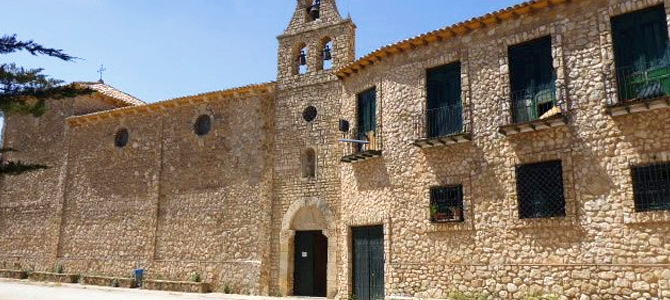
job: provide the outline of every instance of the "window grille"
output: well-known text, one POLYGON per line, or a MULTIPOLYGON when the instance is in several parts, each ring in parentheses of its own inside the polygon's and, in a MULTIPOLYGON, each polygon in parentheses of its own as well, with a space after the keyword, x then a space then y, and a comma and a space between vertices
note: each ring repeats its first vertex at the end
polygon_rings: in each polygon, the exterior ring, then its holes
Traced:
POLYGON ((432 222, 460 222, 464 221, 463 206, 463 189, 462 185, 455 185, 457 186, 434 187, 430 189, 430 218, 432 222))
POLYGON ((644 166, 632 167, 632 174, 634 193, 635 208, 637 212, 665 210, 670 210, 670 163, 663 163, 644 166))
POLYGON ((558 161, 553 161, 517 166, 516 170, 517 182, 517 190, 519 215, 521 219, 536 218, 565 217, 565 203, 562 170, 562 164, 559 159, 558 161))

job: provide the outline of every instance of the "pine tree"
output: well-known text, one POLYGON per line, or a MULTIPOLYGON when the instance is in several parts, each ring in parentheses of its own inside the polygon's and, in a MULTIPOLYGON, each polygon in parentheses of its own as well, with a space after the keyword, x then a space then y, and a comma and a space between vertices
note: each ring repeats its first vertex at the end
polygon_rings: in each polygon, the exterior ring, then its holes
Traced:
MULTIPOLYGON (((5 115, 9 113, 31 114, 37 118, 44 113, 46 108, 45 101, 49 99, 61 99, 91 93, 91 90, 72 85, 64 85, 62 80, 50 78, 42 73, 43 69, 27 69, 12 63, 2 63, 0 67, 0 109, 5 115)), ((47 48, 31 40, 27 41, 19 41, 15 35, 0 36, 0 55, 22 51, 26 51, 33 55, 44 55, 70 62, 79 59, 65 53, 60 49, 47 48)), ((48 166, 37 164, 28 164, 20 162, 3 162, 0 166, 0 174, 15 175, 34 170, 48 168, 48 166)), ((13 152, 18 150, 8 148, 2 148, 0 153, 13 152)))

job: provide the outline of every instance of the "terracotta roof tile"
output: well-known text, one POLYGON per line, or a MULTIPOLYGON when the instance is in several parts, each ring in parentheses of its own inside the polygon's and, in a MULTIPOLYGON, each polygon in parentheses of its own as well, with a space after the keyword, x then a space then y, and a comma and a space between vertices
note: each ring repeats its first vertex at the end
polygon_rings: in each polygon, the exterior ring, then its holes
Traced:
POLYGON ((434 42, 443 40, 448 38, 497 23, 501 20, 514 18, 527 13, 534 9, 549 7, 553 5, 577 0, 532 0, 503 9, 478 17, 439 29, 428 32, 390 44, 381 47, 336 71, 337 77, 344 78, 354 74, 377 61, 404 51, 434 42))
POLYGON ((103 95, 104 96, 112 98, 127 106, 137 106, 146 105, 146 103, 135 97, 130 95, 102 82, 75 82, 75 84, 81 85, 91 89, 103 95))

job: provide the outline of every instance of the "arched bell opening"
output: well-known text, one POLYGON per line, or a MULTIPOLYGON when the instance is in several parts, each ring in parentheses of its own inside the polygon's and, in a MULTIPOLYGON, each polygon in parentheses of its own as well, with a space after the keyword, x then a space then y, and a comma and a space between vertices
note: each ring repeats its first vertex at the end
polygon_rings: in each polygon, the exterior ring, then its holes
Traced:
POLYGON ((317 66, 319 70, 329 70, 333 68, 334 63, 333 56, 333 52, 334 48, 332 40, 330 37, 324 37, 320 42, 319 47, 320 51, 319 56, 319 63, 317 66))
POLYGON ((336 246, 335 219, 328 203, 321 199, 308 199, 295 201, 287 211, 283 219, 280 240, 280 268, 279 289, 281 294, 287 296, 307 296, 332 298, 336 296, 336 246))
POLYGON ((299 43, 295 48, 293 52, 292 58, 293 60, 291 64, 292 66, 292 75, 304 74, 309 71, 308 66, 308 46, 304 43, 299 43))

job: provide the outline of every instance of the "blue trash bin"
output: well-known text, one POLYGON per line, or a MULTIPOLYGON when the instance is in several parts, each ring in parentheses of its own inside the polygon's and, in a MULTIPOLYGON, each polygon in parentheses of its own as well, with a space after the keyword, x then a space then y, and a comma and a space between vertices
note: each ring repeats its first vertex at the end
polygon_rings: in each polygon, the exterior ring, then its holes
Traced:
POLYGON ((134 270, 135 280, 137 287, 142 287, 143 277, 144 269, 136 269, 134 270))

